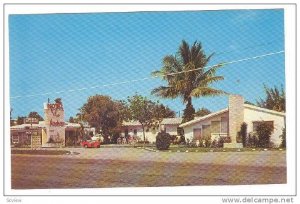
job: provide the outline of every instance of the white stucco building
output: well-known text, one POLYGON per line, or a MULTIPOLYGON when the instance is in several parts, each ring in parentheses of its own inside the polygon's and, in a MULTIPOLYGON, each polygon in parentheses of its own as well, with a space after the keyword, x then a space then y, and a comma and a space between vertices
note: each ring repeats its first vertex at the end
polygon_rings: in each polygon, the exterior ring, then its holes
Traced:
POLYGON ((170 134, 172 136, 177 136, 178 134, 178 128, 180 124, 181 124, 183 119, 181 118, 165 118, 161 121, 160 126, 160 130, 170 134))
MULTIPOLYGON (((165 131, 171 135, 175 136, 179 135, 177 133, 177 129, 181 123, 182 122, 182 118, 165 118, 159 123, 158 127, 145 127, 145 140, 151 142, 149 143, 154 143, 156 140, 157 133, 160 131, 165 131)), ((143 129, 141 123, 137 121, 130 121, 128 122, 124 121, 122 125, 123 128, 122 135, 123 136, 127 137, 129 135, 133 136, 143 141, 143 129)))
POLYGON ((262 108, 252 105, 244 104, 244 100, 242 96, 236 95, 230 95, 228 108, 223 109, 219 111, 212 113, 203 117, 200 117, 186 123, 180 125, 184 130, 185 137, 191 141, 199 140, 204 137, 211 137, 211 140, 217 139, 219 137, 230 137, 231 143, 224 144, 224 146, 229 147, 241 147, 241 144, 236 142, 237 135, 240 130, 241 125, 244 121, 247 125, 247 134, 251 133, 256 131, 256 128, 259 123, 268 123, 273 127, 273 131, 270 140, 275 146, 279 146, 281 144, 281 140, 280 135, 282 134, 282 130, 285 126, 285 113, 274 111, 268 109, 262 108))

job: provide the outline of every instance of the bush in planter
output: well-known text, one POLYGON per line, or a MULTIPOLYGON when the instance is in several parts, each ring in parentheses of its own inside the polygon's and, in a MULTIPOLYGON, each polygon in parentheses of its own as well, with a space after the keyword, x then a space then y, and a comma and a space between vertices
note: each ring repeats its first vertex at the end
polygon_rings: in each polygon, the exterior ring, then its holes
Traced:
POLYGON ((157 149, 162 150, 167 150, 169 147, 171 142, 171 138, 170 134, 163 132, 159 132, 156 137, 156 145, 157 149))

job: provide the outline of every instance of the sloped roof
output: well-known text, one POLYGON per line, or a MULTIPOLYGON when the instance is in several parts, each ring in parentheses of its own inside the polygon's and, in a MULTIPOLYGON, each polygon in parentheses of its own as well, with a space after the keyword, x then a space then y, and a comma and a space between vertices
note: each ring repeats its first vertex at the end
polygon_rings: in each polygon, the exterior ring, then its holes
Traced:
MULTIPOLYGON (((23 124, 19 125, 11 126, 11 129, 19 129, 32 128, 30 127, 35 128, 44 128, 46 127, 45 122, 46 121, 40 121, 39 124, 32 124, 32 127, 31 124, 23 124)), ((75 128, 79 128, 80 126, 80 124, 75 123, 65 122, 65 127, 68 128, 72 127, 75 128)))
POLYGON ((193 120, 187 122, 180 125, 178 126, 181 127, 185 127, 196 123, 212 117, 215 116, 220 115, 218 114, 222 114, 228 111, 228 108, 224 108, 226 109, 223 109, 219 111, 206 115, 202 117, 198 117, 193 120))
POLYGON ((38 128, 45 127, 43 125, 39 124, 31 124, 33 125, 29 124, 23 124, 19 125, 11 126, 11 129, 19 129, 32 128, 30 127, 34 128, 38 128))
MULTIPOLYGON (((202 117, 195 117, 195 119, 185 123, 182 124, 178 127, 185 127, 196 123, 204 120, 217 115, 227 112, 230 109, 226 108, 219 111, 206 115, 202 117)), ((285 113, 271 110, 264 108, 259 107, 254 105, 244 104, 244 108, 246 108, 250 109, 267 113, 276 115, 285 116, 285 113)))
POLYGON ((259 107, 254 105, 246 104, 244 104, 244 108, 252 109, 255 110, 263 112, 272 114, 276 115, 285 116, 285 113, 284 112, 280 112, 264 108, 259 107))
POLYGON ((80 124, 76 123, 65 122, 65 127, 70 128, 68 127, 80 128, 81 127, 80 124))
POLYGON ((161 123, 162 125, 166 125, 170 124, 173 125, 177 125, 181 124, 181 123, 183 119, 181 118, 164 118, 161 123))
POLYGON ((138 121, 123 121, 122 124, 122 126, 139 126, 142 124, 138 121))

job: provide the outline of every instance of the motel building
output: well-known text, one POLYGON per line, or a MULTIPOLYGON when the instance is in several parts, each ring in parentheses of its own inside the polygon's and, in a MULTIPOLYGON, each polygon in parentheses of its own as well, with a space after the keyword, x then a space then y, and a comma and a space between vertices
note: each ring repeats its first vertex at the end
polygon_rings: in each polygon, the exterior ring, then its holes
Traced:
POLYGON ((238 133, 241 129, 241 125, 244 121, 247 125, 247 135, 255 133, 257 125, 261 123, 266 123, 270 125, 273 129, 270 140, 274 147, 278 147, 281 143, 280 135, 282 135, 282 131, 285 126, 285 113, 275 111, 247 104, 244 103, 244 98, 239 95, 230 95, 228 108, 223 109, 212 113, 202 117, 195 118, 194 120, 184 123, 178 126, 184 129, 184 133, 186 140, 193 141, 199 141, 203 138, 210 138, 211 141, 220 139, 218 137, 230 138, 231 143, 224 143, 224 147, 229 148, 239 148, 243 147, 242 143, 237 142, 238 133))
POLYGON ((64 122, 64 111, 62 103, 53 103, 55 104, 48 103, 44 103, 44 117, 45 121, 39 121, 34 118, 29 118, 25 119, 25 123, 20 125, 11 126, 10 130, 11 132, 11 145, 17 147, 19 146, 36 148, 41 147, 55 147, 74 146, 79 144, 80 138, 79 134, 80 128, 80 124, 74 123, 64 122))
MULTIPOLYGON (((145 141, 146 141, 150 143, 155 143, 156 141, 156 137, 158 133, 159 132, 163 131, 171 135, 172 136, 179 136, 178 129, 182 121, 182 118, 165 118, 155 127, 145 127, 145 141)), ((122 126, 122 130, 121 137, 126 137, 127 139, 129 135, 134 137, 135 138, 140 141, 143 141, 143 130, 142 125, 140 122, 136 121, 123 121, 122 126)))

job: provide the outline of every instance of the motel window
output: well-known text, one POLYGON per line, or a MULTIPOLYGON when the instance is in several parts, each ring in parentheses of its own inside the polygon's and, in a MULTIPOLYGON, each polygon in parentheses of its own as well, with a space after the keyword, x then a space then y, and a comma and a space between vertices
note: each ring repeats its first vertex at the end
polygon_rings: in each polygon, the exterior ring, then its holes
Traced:
POLYGON ((211 130, 210 125, 202 125, 202 136, 205 138, 209 138, 211 134, 210 128, 211 130))
POLYGON ((225 117, 221 117, 221 133, 228 133, 228 125, 227 118, 225 117))
POLYGON ((258 125, 261 124, 266 124, 271 126, 273 131, 274 129, 274 121, 254 121, 253 124, 253 131, 256 132, 257 130, 258 125))
POLYGON ((211 121, 211 133, 219 133, 220 131, 220 121, 211 121))
POLYGON ((134 129, 134 135, 137 135, 137 129, 134 129))

